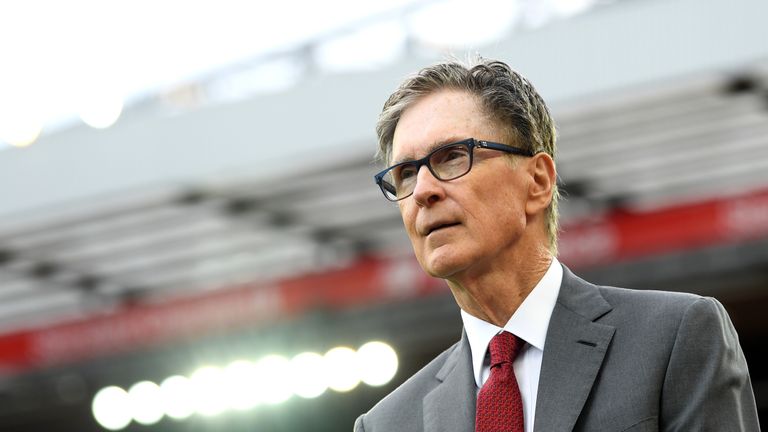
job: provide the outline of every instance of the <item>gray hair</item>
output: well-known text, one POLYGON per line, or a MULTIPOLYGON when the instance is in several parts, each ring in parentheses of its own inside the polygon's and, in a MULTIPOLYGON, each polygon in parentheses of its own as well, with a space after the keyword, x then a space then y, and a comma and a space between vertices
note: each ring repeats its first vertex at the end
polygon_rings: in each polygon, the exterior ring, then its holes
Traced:
MULTIPOLYGON (((556 131, 554 122, 544 101, 528 80, 501 61, 480 58, 468 65, 456 61, 443 62, 423 69, 403 82, 385 103, 376 125, 379 147, 376 158, 385 164, 390 164, 395 129, 403 112, 421 98, 444 89, 465 91, 476 96, 485 113, 499 126, 509 143, 525 148, 535 153, 544 152, 555 158, 556 148, 556 131)), ((558 202, 559 194, 556 183, 553 188, 552 200, 547 210, 547 229, 550 243, 549 248, 553 255, 557 255, 558 215, 558 202)))

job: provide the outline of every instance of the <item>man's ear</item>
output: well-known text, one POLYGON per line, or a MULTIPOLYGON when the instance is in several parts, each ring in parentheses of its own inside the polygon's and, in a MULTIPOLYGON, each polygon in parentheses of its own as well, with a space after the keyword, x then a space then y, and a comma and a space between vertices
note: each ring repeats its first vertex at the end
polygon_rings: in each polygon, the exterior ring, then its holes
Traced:
POLYGON ((552 199, 553 190, 556 184, 557 173, 554 161, 551 156, 544 152, 540 152, 533 156, 529 163, 529 170, 532 180, 529 186, 528 197, 526 205, 526 213, 532 215, 540 212, 546 209, 549 205, 552 199))

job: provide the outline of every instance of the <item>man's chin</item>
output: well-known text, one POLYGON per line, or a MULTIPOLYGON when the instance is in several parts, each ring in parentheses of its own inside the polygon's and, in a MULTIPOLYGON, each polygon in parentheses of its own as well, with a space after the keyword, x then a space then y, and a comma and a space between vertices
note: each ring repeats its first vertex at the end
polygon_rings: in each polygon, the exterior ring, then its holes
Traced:
POLYGON ((462 262, 455 257, 450 256, 446 256, 446 254, 436 254, 438 255, 428 257, 422 264, 423 270, 432 277, 444 279, 449 278, 465 267, 462 262))

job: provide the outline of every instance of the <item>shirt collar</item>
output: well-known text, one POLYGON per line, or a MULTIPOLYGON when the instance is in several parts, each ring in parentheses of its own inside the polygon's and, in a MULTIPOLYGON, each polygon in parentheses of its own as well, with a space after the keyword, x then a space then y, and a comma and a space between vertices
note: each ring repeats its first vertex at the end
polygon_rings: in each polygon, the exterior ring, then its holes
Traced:
POLYGON ((504 330, 514 334, 535 348, 543 351, 549 323, 559 292, 563 274, 562 267, 557 259, 553 258, 549 268, 545 274, 525 299, 503 328, 487 322, 461 310, 461 315, 470 345, 473 362, 474 375, 477 386, 481 387, 481 373, 488 345, 493 336, 504 330))

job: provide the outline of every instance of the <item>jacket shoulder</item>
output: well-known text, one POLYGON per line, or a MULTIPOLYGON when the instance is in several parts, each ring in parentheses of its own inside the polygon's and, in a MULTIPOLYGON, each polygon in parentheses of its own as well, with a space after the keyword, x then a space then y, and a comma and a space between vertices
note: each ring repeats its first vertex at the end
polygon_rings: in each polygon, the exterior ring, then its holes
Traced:
POLYGON ((409 425, 423 423, 422 402, 425 396, 441 382, 435 377, 453 353, 460 348, 461 340, 437 356, 380 401, 365 414, 361 416, 356 423, 356 431, 369 431, 414 430, 409 425))
POLYGON ((711 305, 713 310, 723 308, 716 299, 695 294, 680 292, 662 291, 647 289, 632 289, 607 286, 597 286, 604 299, 614 308, 605 318, 610 321, 617 320, 616 324, 621 323, 631 323, 635 325, 643 325, 660 330, 672 331, 680 326, 685 315, 691 312, 702 313, 702 306, 711 305))
POLYGON ((620 307, 626 304, 630 304, 638 306, 653 306, 662 307, 666 310, 675 309, 680 309, 684 310, 693 304, 705 298, 700 295, 682 292, 662 291, 650 289, 633 289, 610 286, 597 286, 600 292, 606 300, 614 306, 620 307))

